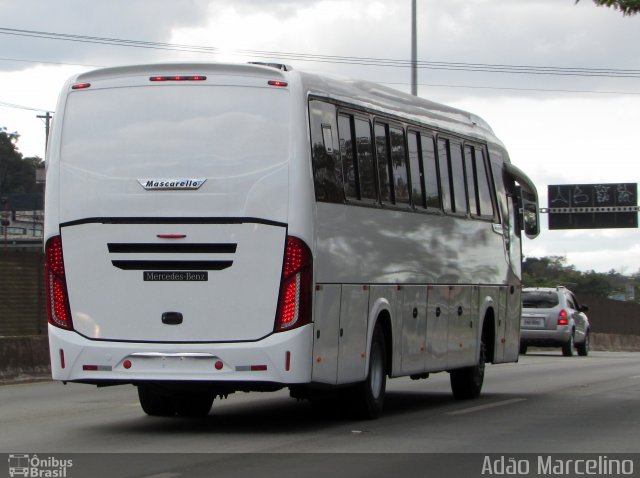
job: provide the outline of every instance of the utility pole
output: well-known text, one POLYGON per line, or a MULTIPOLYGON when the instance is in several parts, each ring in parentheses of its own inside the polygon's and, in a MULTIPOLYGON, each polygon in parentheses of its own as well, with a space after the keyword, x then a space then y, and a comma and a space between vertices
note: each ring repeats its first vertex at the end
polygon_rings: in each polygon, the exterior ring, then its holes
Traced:
POLYGON ((411 48, 411 94, 415 96, 419 95, 418 94, 417 89, 417 20, 416 18, 417 0, 412 0, 412 15, 411 48))
POLYGON ((50 111, 46 111, 45 115, 37 115, 37 118, 44 119, 45 121, 45 156, 48 146, 48 141, 50 129, 50 124, 52 117, 51 113, 50 111))

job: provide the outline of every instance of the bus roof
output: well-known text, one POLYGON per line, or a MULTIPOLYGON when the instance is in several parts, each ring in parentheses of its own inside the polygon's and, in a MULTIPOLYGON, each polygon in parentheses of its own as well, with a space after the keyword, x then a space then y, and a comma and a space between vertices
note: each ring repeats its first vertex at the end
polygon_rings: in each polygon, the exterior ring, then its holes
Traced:
POLYGON ((410 122, 421 124, 437 129, 459 134, 502 145, 488 124, 480 117, 472 113, 402 92, 398 90, 369 81, 348 79, 330 75, 323 75, 296 70, 290 67, 278 68, 276 64, 248 63, 250 64, 177 62, 169 63, 145 64, 104 68, 81 73, 71 79, 69 83, 109 80, 123 80, 127 78, 155 75, 174 75, 191 73, 216 77, 241 77, 256 79, 280 80, 288 82, 291 87, 297 83, 305 96, 313 95, 356 106, 410 122))

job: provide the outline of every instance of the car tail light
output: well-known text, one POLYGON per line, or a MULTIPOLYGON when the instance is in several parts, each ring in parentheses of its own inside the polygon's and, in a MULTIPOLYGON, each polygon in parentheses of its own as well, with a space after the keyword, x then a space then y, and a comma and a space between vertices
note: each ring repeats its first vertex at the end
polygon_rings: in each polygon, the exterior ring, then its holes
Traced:
POLYGON ((287 236, 286 246, 282 271, 277 313, 274 329, 276 332, 288 330, 307 324, 311 321, 311 293, 312 271, 312 255, 307 245, 298 238, 287 236))
POLYGON ((66 282, 61 237, 59 236, 54 236, 47 241, 45 248, 45 281, 48 322, 57 327, 68 330, 72 330, 73 326, 70 311, 66 282))
POLYGON ((558 320, 557 321, 557 325, 568 325, 568 316, 567 312, 563 309, 559 312, 558 320))

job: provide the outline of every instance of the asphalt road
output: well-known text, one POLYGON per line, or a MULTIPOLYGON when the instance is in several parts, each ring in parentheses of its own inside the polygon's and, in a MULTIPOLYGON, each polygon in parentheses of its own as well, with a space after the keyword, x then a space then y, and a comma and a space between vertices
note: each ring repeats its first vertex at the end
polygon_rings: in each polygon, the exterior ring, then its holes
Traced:
MULTIPOLYGON (((317 414, 308 403, 289 399, 287 391, 230 395, 227 400, 215 401, 210 415, 204 419, 158 418, 145 416, 139 406, 134 386, 103 387, 49 382, 0 386, 0 453, 37 453, 42 456, 76 453, 141 453, 154 455, 130 455, 126 469, 99 475, 123 461, 98 454, 99 470, 93 469, 92 476, 140 476, 162 478, 185 476, 208 476, 212 466, 219 472, 215 476, 243 476, 258 471, 260 477, 271 476, 264 462, 273 462, 273 476, 284 476, 277 472, 286 456, 287 470, 306 470, 314 462, 314 471, 337 465, 350 470, 349 476, 386 476, 406 467, 407 477, 428 459, 436 460, 431 465, 455 470, 454 455, 423 455, 445 453, 498 454, 512 456, 519 453, 546 454, 592 453, 612 456, 616 453, 633 453, 640 458, 640 353, 593 352, 587 357, 564 358, 556 351, 547 353, 535 352, 521 358, 519 363, 488 366, 482 398, 470 401, 456 401, 450 393, 448 373, 436 374, 426 380, 394 379, 389 381, 384 416, 376 421, 358 421, 339 411, 317 414), (363 453, 356 460, 342 453, 363 453)), ((634 476, 640 476, 640 460, 636 461, 634 476)))

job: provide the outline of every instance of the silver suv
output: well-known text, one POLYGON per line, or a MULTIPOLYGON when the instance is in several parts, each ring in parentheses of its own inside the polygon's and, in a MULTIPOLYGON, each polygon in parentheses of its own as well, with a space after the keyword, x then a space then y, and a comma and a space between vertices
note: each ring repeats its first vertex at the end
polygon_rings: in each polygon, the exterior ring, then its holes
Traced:
POLYGON ((589 332, 590 326, 588 318, 584 312, 589 310, 586 305, 580 305, 575 295, 565 287, 560 286, 555 288, 523 288, 522 299, 523 305, 521 325, 520 354, 526 354, 527 346, 556 347, 561 347, 564 356, 572 356, 575 348, 580 356, 588 356, 589 348, 589 332))

